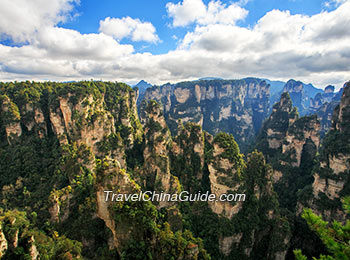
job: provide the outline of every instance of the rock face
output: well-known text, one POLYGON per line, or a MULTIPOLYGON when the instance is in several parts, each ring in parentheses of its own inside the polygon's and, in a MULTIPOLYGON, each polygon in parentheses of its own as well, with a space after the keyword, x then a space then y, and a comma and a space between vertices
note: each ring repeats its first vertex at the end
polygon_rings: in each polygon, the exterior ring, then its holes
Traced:
POLYGON ((333 111, 338 104, 339 104, 342 91, 342 88, 339 92, 335 92, 335 87, 330 85, 326 87, 323 91, 321 89, 317 89, 310 84, 305 84, 299 81, 289 80, 285 85, 282 92, 288 92, 292 100, 294 106, 296 106, 301 116, 317 114, 318 117, 321 123, 321 128, 320 130, 321 136, 322 138, 329 129, 330 129, 331 125, 331 119, 333 111))
POLYGON ((16 104, 11 101, 6 95, 1 95, 0 98, 0 114, 2 119, 2 123, 4 126, 7 139, 8 143, 11 144, 12 140, 18 138, 16 137, 20 137, 22 133, 22 129, 20 125, 21 116, 20 115, 19 110, 16 104))
POLYGON ((317 114, 317 115, 320 120, 321 124, 321 128, 320 133, 321 133, 321 137, 322 139, 329 130, 330 130, 332 123, 332 116, 333 112, 337 105, 339 105, 342 92, 343 89, 336 93, 334 91, 334 86, 327 86, 324 91, 324 93, 319 93, 313 98, 311 98, 309 113, 312 114, 312 113, 317 114))
POLYGON ((172 145, 171 154, 171 161, 172 163, 171 172, 177 176, 182 184, 184 190, 194 193, 199 191, 203 182, 203 175, 205 160, 204 156, 205 148, 205 144, 204 135, 205 135, 200 126, 193 123, 187 123, 184 125, 180 124, 178 128, 178 134, 174 138, 172 145))
POLYGON ((273 106, 273 110, 270 116, 265 122, 257 139, 256 148, 264 153, 268 162, 273 166, 273 174, 272 178, 274 183, 274 190, 278 193, 280 205, 294 212, 297 204, 296 193, 307 185, 311 185, 311 173, 320 144, 320 123, 316 115, 300 117, 296 107, 293 106, 289 93, 286 92, 282 94, 280 101, 273 106))
POLYGON ((320 161, 314 172, 314 181, 312 185, 313 197, 306 203, 316 211, 324 215, 327 220, 334 219, 344 222, 346 218, 345 214, 342 210, 340 200, 343 197, 349 195, 348 187, 348 178, 350 166, 350 84, 348 81, 345 85, 339 106, 334 111, 331 130, 326 134, 322 148, 320 152, 320 161), (324 206, 330 204, 334 206, 332 208, 324 206))
POLYGON ((170 85, 157 86, 147 89, 144 100, 156 100, 163 105, 166 120, 169 127, 172 132, 176 134, 177 122, 180 118, 183 123, 192 122, 199 124, 205 131, 215 134, 221 131, 232 133, 239 144, 247 143, 252 140, 256 133, 260 129, 262 122, 266 117, 268 113, 269 103, 269 86, 265 81, 258 79, 249 78, 241 80, 217 80, 186 82, 170 85))
MULTIPOLYGON (((289 127, 284 140, 282 147, 282 154, 284 155, 288 154, 289 159, 291 159, 291 166, 296 167, 300 167, 302 154, 309 152, 308 147, 314 147, 314 151, 318 150, 320 143, 320 137, 319 133, 320 129, 320 124, 318 120, 316 114, 315 116, 303 117, 297 120, 289 127)), ((317 154, 313 154, 314 157, 317 154)))
POLYGON ((299 116, 297 110, 293 105, 290 96, 286 91, 281 96, 280 101, 273 106, 272 112, 270 116, 266 121, 263 126, 257 138, 257 149, 263 151, 265 155, 269 158, 275 156, 275 154, 282 151, 282 145, 285 138, 288 130, 291 125, 297 120, 299 116))
MULTIPOLYGON (((312 94, 311 96, 306 93, 306 85, 302 82, 291 79, 285 85, 283 89, 283 92, 287 92, 289 93, 293 103, 293 105, 297 107, 300 114, 303 115, 307 114, 307 111, 310 105, 310 100, 312 96, 313 98, 312 94)), ((312 87, 314 86, 310 86, 308 87, 312 87)))
MULTIPOLYGON (((214 138, 209 162, 208 163, 209 176, 211 193, 215 195, 218 199, 222 194, 235 193, 239 194, 242 189, 242 172, 244 167, 244 163, 242 155, 239 152, 238 146, 231 137, 220 133, 214 138)), ((231 219, 233 215, 237 214, 242 206, 242 202, 213 201, 209 202, 209 206, 216 214, 225 216, 227 218, 231 219)))
POLYGON ((2 230, 0 232, 0 257, 3 257, 8 247, 8 243, 4 234, 2 230))
MULTIPOLYGON (((143 153, 144 161, 144 165, 142 171, 143 185, 146 190, 154 190, 160 192, 162 191, 166 193, 173 194, 179 192, 179 183, 177 178, 170 173, 170 163, 169 152, 172 142, 171 134, 164 119, 162 109, 159 104, 154 101, 150 101, 142 103, 141 114, 142 122, 144 126, 145 140, 145 148, 143 153)), ((169 203, 159 202, 159 208, 170 204, 169 203)))
POLYGON ((301 116, 313 114, 318 109, 315 107, 319 107, 326 102, 334 94, 330 93, 333 87, 334 92, 334 86, 328 86, 324 91, 320 89, 316 88, 311 84, 306 84, 302 82, 291 79, 284 86, 282 91, 278 95, 274 95, 274 100, 271 101, 276 102, 281 94, 287 91, 290 95, 294 106, 296 106, 301 116), (319 97, 324 97, 324 99, 320 99, 319 97))
POLYGON ((272 113, 263 126, 262 130, 257 139, 257 148, 264 152, 264 153, 270 161, 277 156, 282 157, 280 163, 285 164, 289 164, 293 167, 300 167, 301 163, 302 154, 305 153, 307 148, 314 145, 316 152, 320 144, 320 139, 319 135, 320 125, 316 115, 312 116, 299 117, 296 107, 293 107, 291 98, 287 92, 283 93, 279 102, 274 105, 272 113))

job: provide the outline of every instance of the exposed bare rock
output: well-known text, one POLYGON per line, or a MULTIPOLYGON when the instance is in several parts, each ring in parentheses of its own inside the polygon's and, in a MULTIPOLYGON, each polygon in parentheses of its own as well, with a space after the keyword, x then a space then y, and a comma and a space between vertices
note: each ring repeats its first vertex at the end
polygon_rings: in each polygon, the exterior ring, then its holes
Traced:
POLYGON ((71 198, 72 200, 72 194, 70 194, 71 189, 71 185, 66 187, 60 190, 55 190, 51 193, 50 197, 51 207, 49 208, 49 212, 51 217, 50 219, 51 221, 56 223, 63 222, 68 219, 69 215, 70 203, 71 198))
POLYGON ((187 101, 190 95, 190 93, 189 89, 182 89, 178 88, 174 90, 174 94, 176 98, 176 99, 179 103, 183 103, 187 101))
POLYGON ((320 154, 320 161, 314 173, 314 181, 312 186, 313 190, 313 197, 302 206, 309 206, 315 211, 322 214, 326 220, 330 220, 335 219, 342 222, 346 222, 346 217, 341 205, 340 200, 342 196, 348 195, 346 188, 348 184, 348 180, 350 161, 350 142, 349 138, 350 128, 350 84, 349 82, 345 84, 340 104, 334 111, 332 121, 332 128, 326 135, 320 154), (326 202, 339 206, 330 209, 323 207, 326 202))
POLYGON ((119 194, 131 194, 136 191, 136 187, 131 181, 129 177, 125 172, 120 169, 120 166, 117 161, 107 158, 105 161, 108 165, 106 169, 103 170, 103 175, 99 177, 99 183, 96 195, 97 197, 97 216, 103 220, 108 228, 110 229, 113 235, 113 248, 115 248, 120 252, 125 244, 130 238, 131 233, 127 231, 128 227, 122 223, 116 223, 114 219, 114 213, 110 210, 116 202, 112 201, 112 194, 110 194, 108 199, 106 191, 113 191, 113 192, 117 189, 119 194))
POLYGON ((231 251, 231 247, 233 243, 239 243, 243 235, 244 234, 240 233, 232 236, 221 238, 220 237, 219 244, 220 250, 223 254, 223 255, 227 257, 230 253, 231 251))
POLYGON ((199 124, 205 130, 212 134, 215 134, 221 131, 232 133, 239 144, 251 141, 260 128, 262 123, 268 112, 269 102, 269 87, 264 80, 249 78, 241 80, 219 80, 205 81, 185 82, 174 85, 155 86, 146 90, 144 100, 155 100, 162 103, 167 123, 172 133, 177 133, 177 122, 180 118, 183 123, 192 122, 199 124))
POLYGON ((309 117, 303 117, 299 119, 289 127, 284 140, 283 141, 282 150, 282 154, 288 154, 292 160, 291 165, 294 167, 299 167, 301 163, 301 158, 303 151, 306 147, 305 145, 307 141, 308 141, 316 147, 316 151, 318 150, 320 143, 320 133, 319 135, 320 127, 320 123, 317 118, 317 116, 313 116, 309 117))
POLYGON ((180 124, 178 128, 178 133, 174 140, 172 144, 171 154, 172 164, 171 173, 178 177, 182 185, 185 190, 193 193, 199 191, 203 175, 204 163, 204 134, 200 126, 193 123, 187 123, 184 125, 180 124))
POLYGON ((28 242, 30 246, 29 249, 29 253, 32 260, 34 260, 38 259, 39 255, 39 253, 35 245, 35 241, 34 236, 31 236, 28 242))
POLYGON ((5 255, 7 248, 8 250, 8 243, 4 234, 2 230, 2 226, 1 228, 0 233, 0 257, 4 256, 4 253, 5 255))
POLYGON ((0 114, 2 118, 2 121, 4 125, 8 143, 11 144, 12 141, 22 135, 22 129, 20 123, 21 117, 17 105, 10 100, 7 96, 1 96, 0 94, 0 114))
POLYGON ((339 154, 333 156, 329 156, 329 167, 333 170, 334 174, 338 174, 344 172, 349 169, 350 169, 350 157, 347 153, 347 155, 339 153, 339 154))
MULTIPOLYGON (((179 191, 179 183, 177 178, 170 173, 170 167, 169 150, 172 143, 170 132, 166 124, 160 105, 154 101, 147 102, 149 103, 144 102, 141 112, 141 117, 143 118, 144 128, 144 132, 146 137, 145 144, 145 148, 143 153, 144 159, 144 164, 142 172, 143 184, 148 190, 164 191, 166 193, 175 193, 179 191)), ((157 206, 161 207, 168 206, 173 203, 163 201, 157 206)))
POLYGON ((273 106, 272 112, 269 118, 265 121, 261 130, 257 138, 257 149, 264 152, 265 156, 269 159, 273 157, 277 154, 282 152, 282 145, 287 134, 289 127, 294 124, 298 117, 297 109, 293 107, 291 99, 288 93, 286 92, 281 95, 280 101, 273 106))
MULTIPOLYGON (((212 155, 211 159, 208 164, 209 176, 211 193, 216 195, 217 200, 223 194, 227 194, 230 192, 234 193, 238 191, 242 183, 239 181, 243 165, 242 157, 239 153, 238 147, 232 138, 231 140, 229 135, 222 134, 215 137, 213 142, 212 155), (229 155, 227 150, 231 151, 229 155)), ((208 203, 213 212, 217 214, 222 215, 229 219, 239 212, 242 206, 241 202, 215 201, 209 201, 208 203)))

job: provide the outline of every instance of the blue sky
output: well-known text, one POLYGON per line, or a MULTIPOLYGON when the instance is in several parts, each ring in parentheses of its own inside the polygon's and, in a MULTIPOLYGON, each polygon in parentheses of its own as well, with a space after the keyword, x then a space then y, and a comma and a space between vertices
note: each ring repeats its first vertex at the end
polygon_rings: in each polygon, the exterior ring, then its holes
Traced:
POLYGON ((159 1, 130 0, 126 1, 114 0, 50 0, 1 0, 0 8, 0 80, 68 80, 91 79, 116 80, 133 84, 142 79, 157 84, 187 80, 210 76, 229 78, 238 78, 253 76, 285 81, 293 78, 322 87, 332 83, 339 88, 345 81, 350 79, 350 43, 349 14, 350 2, 346 0, 303 1, 299 0, 247 0, 233 1, 201 0, 159 1))
MULTIPOLYGON (((68 22, 61 24, 66 28, 75 29, 82 33, 93 33, 98 32, 99 26, 99 21, 109 17, 124 17, 128 16, 132 18, 138 18, 144 21, 151 22, 156 28, 159 36, 162 42, 157 44, 148 44, 144 42, 134 43, 137 51, 149 51, 155 54, 165 53, 172 49, 175 49, 177 41, 172 38, 174 34, 179 40, 184 36, 191 26, 184 28, 172 28, 168 25, 171 24, 171 19, 167 16, 166 3, 170 2, 177 3, 180 1, 168 1, 168 2, 156 0, 149 1, 139 0, 130 0, 126 1, 118 0, 100 0, 97 5, 96 0, 90 0, 86 1, 82 0, 79 5, 74 6, 77 14, 75 18, 68 22)), ((254 26, 256 22, 268 12, 274 9, 284 10, 288 10, 293 14, 313 15, 325 10, 334 10, 337 5, 332 5, 326 9, 325 1, 318 1, 288 0, 284 1, 278 0, 257 0, 253 1, 248 1, 244 8, 249 9, 249 14, 244 21, 240 21, 239 24, 246 27, 250 26, 254 26)), ((233 3, 238 1, 221 1, 222 3, 227 4, 233 3)), ((132 43, 125 38, 122 42, 127 43, 132 43)), ((207 0, 202 2, 207 4, 211 1, 207 0)))

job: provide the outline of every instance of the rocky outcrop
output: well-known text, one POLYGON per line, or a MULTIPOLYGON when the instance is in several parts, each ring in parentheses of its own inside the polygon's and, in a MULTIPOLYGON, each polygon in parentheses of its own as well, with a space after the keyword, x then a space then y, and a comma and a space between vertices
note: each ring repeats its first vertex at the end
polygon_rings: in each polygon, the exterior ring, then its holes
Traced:
POLYGON ((30 245, 29 248, 29 254, 32 260, 35 260, 39 258, 39 253, 35 244, 35 241, 34 236, 31 236, 28 241, 29 245, 30 245))
POLYGON ((321 128, 320 131, 320 135, 322 139, 329 130, 330 130, 332 123, 332 118, 333 112, 340 102, 340 100, 334 100, 329 103, 323 103, 321 107, 315 112, 320 121, 321 128))
POLYGON ((3 257, 5 253, 8 248, 8 243, 4 234, 2 230, 2 226, 1 228, 0 233, 0 257, 3 257))
POLYGON ((346 217, 344 211, 342 210, 340 201, 343 196, 350 195, 347 189, 350 164, 350 84, 348 81, 345 85, 339 106, 335 109, 332 120, 332 127, 325 137, 323 145, 320 154, 320 161, 314 173, 314 181, 312 185, 313 193, 313 197, 307 202, 304 203, 312 208, 317 212, 323 214, 326 220, 336 219, 345 223, 346 217), (335 205, 331 208, 329 208, 324 205, 335 205))
MULTIPOLYGON (((170 162, 169 153, 172 143, 171 135, 164 118, 161 106, 157 102, 153 101, 148 102, 144 101, 142 105, 140 114, 142 119, 141 121, 144 125, 145 143, 145 148, 143 152, 144 162, 142 170, 142 182, 146 190, 154 190, 159 192, 164 191, 162 192, 173 194, 180 191, 180 187, 178 179, 170 173, 170 162)), ((159 202, 159 207, 169 206, 171 202, 159 202)))
POLYGON ((50 108, 50 119, 54 133, 58 136, 62 144, 68 143, 68 139, 73 135, 77 140, 79 145, 83 143, 92 148, 94 153, 98 153, 98 148, 97 144, 102 141, 105 136, 109 136, 113 132, 115 132, 114 125, 114 118, 110 112, 106 111, 103 107, 104 100, 100 99, 95 101, 92 95, 81 99, 75 104, 69 101, 70 95, 67 97, 59 97, 59 106, 55 108, 53 107, 50 108))
POLYGON ((139 191, 135 183, 131 181, 130 177, 120 168, 120 164, 116 161, 106 157, 100 164, 97 170, 99 174, 96 196, 97 212, 97 216, 103 220, 108 228, 110 229, 113 235, 113 248, 117 249, 121 253, 132 236, 132 231, 129 226, 124 223, 115 221, 115 214, 112 209, 116 203, 112 194, 131 194, 136 193, 139 191))
POLYGON ((203 177, 203 173, 205 160, 204 156, 205 147, 204 134, 200 126, 193 123, 187 123, 183 126, 181 122, 180 124, 177 136, 175 136, 172 145, 171 154, 171 171, 174 175, 178 177, 184 189, 192 193, 198 192, 201 188, 203 177))
POLYGON ((211 193, 216 195, 217 200, 208 202, 209 206, 216 214, 225 216, 227 218, 231 219, 233 215, 237 214, 241 208, 243 202, 235 201, 227 202, 229 201, 219 201, 221 194, 238 193, 242 190, 242 183, 241 176, 244 166, 244 162, 242 154, 239 153, 239 149, 237 144, 234 140, 232 136, 221 133, 214 138, 210 155, 210 159, 208 163, 210 186, 211 193))
POLYGON ((205 81, 185 82, 172 85, 167 84, 159 87, 155 86, 146 90, 144 99, 149 101, 153 99, 161 103, 163 107, 166 121, 171 131, 176 134, 177 126, 177 122, 180 118, 182 123, 193 122, 200 125, 206 131, 212 134, 216 134, 221 131, 232 133, 239 144, 246 144, 251 141, 260 128, 263 120, 265 119, 268 113, 269 103, 269 85, 263 80, 251 78, 240 80, 213 80, 205 81))
MULTIPOLYGON (((280 164, 284 165, 288 164, 294 167, 300 167, 303 153, 312 152, 310 147, 314 147, 314 153, 311 157, 316 155, 316 153, 320 144, 320 137, 319 133, 320 129, 320 123, 316 115, 312 116, 299 117, 296 107, 293 108, 292 102, 289 93, 283 93, 279 102, 274 105, 272 113, 268 120, 265 122, 261 132, 257 140, 257 148, 265 153, 269 161, 276 157, 280 157, 280 164)), ((277 176, 273 179, 280 179, 280 176, 277 176)), ((280 175, 280 170, 275 173, 280 175)))
POLYGON ((322 139, 330 129, 332 124, 332 116, 333 112, 337 105, 339 105, 342 92, 342 88, 338 93, 334 93, 335 87, 330 85, 325 88, 324 93, 319 93, 313 98, 311 98, 310 107, 308 111, 309 114, 317 114, 321 124, 320 134, 322 139))
MULTIPOLYGON (((307 152, 311 149, 307 150, 309 146, 315 147, 314 151, 318 150, 320 143, 320 134, 319 136, 320 124, 316 115, 315 116, 303 117, 297 120, 289 127, 282 145, 282 154, 288 155, 290 162, 291 166, 296 167, 300 167, 302 154, 307 152)), ((315 157, 316 153, 310 156, 315 157)))
POLYGON ((233 243, 239 243, 243 235, 244 234, 240 233, 232 236, 221 238, 219 241, 220 249, 224 256, 228 257, 231 251, 231 247, 233 243))
POLYGON ((269 118, 265 122, 257 138, 257 150, 263 151, 264 155, 268 158, 273 157, 278 153, 282 152, 282 145, 285 138, 287 134, 289 128, 299 117, 297 110, 293 105, 290 96, 286 91, 281 96, 280 101, 273 106, 272 112, 269 118))
POLYGON ((0 113, 2 124, 4 128, 6 135, 8 143, 11 144, 12 141, 22 135, 22 129, 20 123, 21 117, 19 111, 18 106, 10 100, 10 98, 5 95, 0 95, 0 113))
POLYGON ((307 110, 309 106, 310 101, 309 97, 305 94, 304 88, 304 84, 302 82, 293 80, 291 79, 286 83, 284 87, 283 92, 288 92, 290 96, 294 106, 298 108, 299 113, 301 113, 301 115, 305 115, 307 110))

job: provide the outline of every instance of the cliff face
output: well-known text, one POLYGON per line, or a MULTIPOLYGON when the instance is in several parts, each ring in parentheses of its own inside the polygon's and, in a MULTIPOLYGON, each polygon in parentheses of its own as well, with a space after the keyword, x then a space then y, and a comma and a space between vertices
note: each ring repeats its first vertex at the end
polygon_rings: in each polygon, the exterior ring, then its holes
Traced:
POLYGON ((324 91, 324 93, 319 93, 313 98, 311 98, 310 106, 308 114, 317 114, 321 124, 321 128, 320 130, 322 139, 325 135, 330 129, 332 125, 332 116, 333 112, 337 105, 339 105, 341 96, 342 94, 342 88, 339 92, 335 93, 334 90, 334 86, 327 86, 324 91))
POLYGON ((257 79, 248 78, 243 80, 218 80, 187 82, 179 83, 175 85, 164 85, 160 87, 154 87, 147 89, 144 100, 156 100, 163 105, 166 121, 171 131, 175 134, 177 127, 177 120, 181 119, 183 123, 192 122, 199 124, 205 130, 212 134, 222 131, 233 134, 239 144, 247 143, 252 140, 256 133, 260 128, 263 121, 267 115, 269 106, 269 85, 264 81, 257 79))
MULTIPOLYGON (((163 192, 172 194, 180 192, 180 185, 178 179, 170 173, 170 161, 169 154, 172 143, 171 135, 164 119, 162 109, 159 104, 154 101, 144 102, 141 108, 141 122, 143 123, 145 136, 145 148, 143 152, 144 162, 142 169, 142 179, 144 190, 155 190, 159 192, 163 192)), ((159 207, 169 206, 170 203, 160 202, 159 207)))
POLYGON ((201 189, 204 184, 203 181, 205 181, 203 177, 204 173, 205 161, 205 144, 204 135, 208 136, 208 138, 213 138, 209 134, 205 134, 200 126, 193 123, 187 123, 184 125, 180 124, 178 128, 178 134, 174 138, 172 145, 171 154, 171 160, 172 164, 171 171, 178 177, 182 184, 184 190, 192 192, 192 193, 197 192, 201 189))
POLYGON ((300 188, 301 190, 306 186, 311 184, 311 173, 320 144, 320 123, 316 115, 300 117, 298 113, 297 108, 293 106, 289 93, 286 92, 282 94, 280 101, 273 106, 273 110, 270 116, 265 122, 257 139, 256 149, 262 151, 273 168, 273 178, 275 191, 278 193, 280 205, 294 212, 297 204, 297 198, 296 194, 300 188))
POLYGON ((286 92, 282 94, 279 102, 274 105, 270 117, 266 121, 263 126, 257 138, 257 149, 263 151, 266 157, 273 157, 277 153, 282 151, 282 145, 285 137, 290 126, 297 120, 299 116, 296 108, 293 108, 292 101, 289 94, 286 92))
POLYGON ((301 115, 305 115, 310 104, 310 97, 306 94, 304 89, 304 85, 302 82, 293 80, 291 79, 286 83, 284 87, 283 92, 287 92, 289 93, 293 103, 293 105, 297 107, 299 112, 301 115))
POLYGON ((202 81, 150 88, 146 93, 162 100, 162 105, 153 100, 140 103, 140 121, 137 114, 136 101, 138 93, 125 84, 104 82, 52 83, 0 83, 0 208, 0 254, 7 256, 15 252, 24 252, 38 258, 46 254, 53 259, 64 256, 95 258, 102 254, 108 259, 122 257, 129 259, 145 258, 151 256, 155 259, 208 259, 207 249, 214 259, 285 259, 292 235, 289 217, 278 208, 288 209, 294 213, 299 198, 298 210, 307 205, 329 217, 343 218, 339 199, 347 194, 350 154, 349 140, 350 108, 350 85, 346 86, 339 106, 334 113, 331 131, 327 135, 321 150, 319 137, 320 123, 316 116, 300 117, 288 93, 283 93, 280 100, 273 107, 271 115, 265 122, 257 139, 257 148, 265 154, 255 151, 244 157, 234 137, 226 132, 213 135, 201 129, 213 118, 211 129, 220 129, 222 123, 231 124, 233 119, 241 118, 239 128, 249 134, 254 132, 254 120, 260 117, 263 109, 258 102, 268 96, 268 86, 250 79, 245 81, 202 81), (222 194, 239 194, 241 200, 245 194, 245 201, 190 201, 186 202, 112 201, 112 194, 134 194, 143 191, 153 191, 177 194, 187 190, 190 194, 210 192, 219 198, 222 194), (167 121, 178 132, 171 136, 167 121), (197 123, 187 122, 187 118, 198 118, 197 123), (14 207, 26 212, 13 212, 14 207), (110 191, 110 198, 106 200, 106 191, 110 191), (320 152, 319 165, 315 159, 320 152), (73 247, 57 247, 63 244, 73 247), (35 234, 26 238, 24 234, 35 234), (313 177, 311 171, 316 166, 313 177))
MULTIPOLYGON (((207 254, 199 240, 193 237, 190 231, 182 235, 182 222, 181 215, 176 207, 170 208, 174 203, 153 203, 149 201, 116 201, 112 194, 132 194, 147 190, 174 194, 179 192, 181 187, 177 178, 170 173, 170 152, 172 140, 159 105, 150 101, 143 111, 143 128, 138 118, 136 105, 137 93, 128 86, 120 83, 87 82, 40 85, 36 83, 23 82, 17 85, 11 84, 0 85, 0 140, 1 146, 0 153, 2 158, 14 157, 12 161, 7 159, 1 161, 1 208, 19 208, 40 215, 39 226, 48 220, 62 234, 72 239, 77 248, 61 247, 61 253, 75 257, 75 249, 80 254, 84 247, 84 257, 93 259, 102 252, 107 259, 121 256, 132 259, 141 251, 143 256, 150 255, 157 259, 165 259, 181 256, 185 259, 200 257, 207 259, 207 254), (180 232, 175 238, 182 240, 182 246, 176 249, 160 246, 159 243, 173 244, 175 240, 174 234, 163 221, 169 221, 173 228, 180 232), (169 211, 169 219, 158 215, 158 209, 164 207, 169 211), (136 249, 132 241, 144 241, 145 245, 136 249), (110 192, 108 201, 106 191, 110 192)), ((1 239, 1 254, 6 256, 13 253, 14 247, 7 248, 9 238, 1 239)), ((49 256, 40 246, 38 250, 29 244, 32 257, 49 256)), ((62 239, 62 243, 70 244, 62 239)))
MULTIPOLYGON (((242 154, 240 154, 238 146, 234 141, 232 137, 221 134, 218 134, 214 139, 212 143, 212 148, 210 152, 210 156, 208 161, 208 165, 210 185, 211 192, 219 198, 221 194, 236 193, 243 193, 242 171, 245 165, 242 154)), ((230 219, 241 209, 243 203, 237 202, 228 202, 214 201, 209 203, 209 207, 217 214, 222 215, 230 219)))
POLYGON ((312 150, 315 152, 310 157, 315 157, 316 153, 315 153, 318 149, 320 144, 320 135, 319 137, 320 124, 318 120, 316 114, 315 116, 303 117, 297 120, 289 127, 282 145, 282 155, 288 155, 287 158, 291 160, 291 166, 296 167, 300 167, 301 163, 302 155, 309 152, 312 150))
POLYGON ((324 215, 327 220, 333 219, 337 219, 344 222, 346 217, 344 211, 342 210, 340 201, 342 197, 349 195, 348 187, 348 178, 350 166, 350 132, 349 128, 350 122, 350 84, 348 81, 345 85, 339 106, 334 111, 332 121, 332 129, 325 135, 323 146, 320 152, 320 161, 314 172, 314 181, 312 185, 312 198, 306 203, 316 211, 324 215), (332 207, 327 207, 324 205, 332 205, 332 207))

